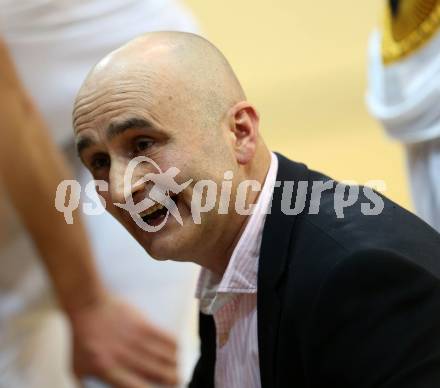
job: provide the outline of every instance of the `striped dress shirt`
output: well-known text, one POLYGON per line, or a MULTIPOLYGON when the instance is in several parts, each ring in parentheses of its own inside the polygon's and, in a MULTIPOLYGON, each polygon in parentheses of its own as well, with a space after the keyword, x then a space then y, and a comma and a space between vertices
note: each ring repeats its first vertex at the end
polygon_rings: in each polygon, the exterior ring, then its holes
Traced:
POLYGON ((200 301, 200 308, 203 313, 213 315, 216 328, 216 349, 215 388, 261 388, 258 347, 257 318, 257 283, 258 265, 262 235, 266 215, 270 209, 272 197, 278 166, 278 159, 272 152, 270 167, 260 194, 243 232, 233 252, 225 272, 222 277, 204 268, 201 272, 197 287, 196 296, 200 301))

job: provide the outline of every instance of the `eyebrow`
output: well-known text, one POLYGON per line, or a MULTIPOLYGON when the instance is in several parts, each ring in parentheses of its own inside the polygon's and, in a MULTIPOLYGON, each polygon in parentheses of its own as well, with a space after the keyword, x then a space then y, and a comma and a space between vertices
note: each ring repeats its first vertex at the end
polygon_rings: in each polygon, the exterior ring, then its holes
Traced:
POLYGON ((122 121, 118 123, 113 123, 109 125, 106 132, 107 132, 106 136, 109 141, 122 134, 128 130, 137 129, 154 129, 154 125, 149 121, 145 119, 135 118, 129 118, 129 119, 122 121))
MULTIPOLYGON (((149 121, 145 119, 135 118, 129 118, 129 119, 122 121, 118 123, 113 123, 109 125, 106 132, 106 136, 109 141, 129 130, 136 129, 155 129, 154 125, 149 121)), ((96 143, 96 141, 89 137, 85 135, 79 138, 76 143, 76 147, 79 157, 83 151, 96 143)))
POLYGON ((81 153, 87 148, 95 144, 96 142, 91 138, 86 136, 82 136, 76 141, 76 145, 77 153, 80 157, 81 155, 81 153))

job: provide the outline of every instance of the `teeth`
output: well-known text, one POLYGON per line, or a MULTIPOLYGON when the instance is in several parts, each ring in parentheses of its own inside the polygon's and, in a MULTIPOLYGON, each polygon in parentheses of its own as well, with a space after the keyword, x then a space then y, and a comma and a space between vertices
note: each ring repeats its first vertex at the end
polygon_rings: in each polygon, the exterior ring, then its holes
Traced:
POLYGON ((153 213, 158 210, 160 210, 164 208, 164 206, 158 203, 156 203, 156 204, 152 206, 143 212, 139 214, 140 217, 144 217, 149 215, 153 213))

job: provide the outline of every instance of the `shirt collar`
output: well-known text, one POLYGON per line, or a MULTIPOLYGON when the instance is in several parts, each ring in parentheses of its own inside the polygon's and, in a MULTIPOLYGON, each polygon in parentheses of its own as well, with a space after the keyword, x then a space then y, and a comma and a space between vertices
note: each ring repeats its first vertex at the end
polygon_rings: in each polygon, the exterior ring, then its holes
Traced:
POLYGON ((200 299, 200 307, 203 312, 211 314, 223 305, 225 301, 224 296, 243 293, 257 293, 257 285, 258 263, 260 251, 262 235, 266 214, 269 212, 278 168, 278 158, 271 152, 271 163, 264 183, 256 204, 248 220, 244 230, 232 254, 225 272, 222 277, 205 268, 201 270, 197 287, 196 297, 200 299))

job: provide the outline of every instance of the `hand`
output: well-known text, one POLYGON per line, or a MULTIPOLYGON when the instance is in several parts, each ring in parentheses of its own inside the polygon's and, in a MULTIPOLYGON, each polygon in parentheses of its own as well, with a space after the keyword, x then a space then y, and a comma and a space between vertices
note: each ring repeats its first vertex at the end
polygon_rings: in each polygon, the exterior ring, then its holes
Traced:
POLYGON ((83 308, 79 311, 70 314, 73 333, 73 365, 75 375, 80 378, 88 376, 98 378, 114 387, 123 388, 149 388, 148 382, 172 385, 177 385, 176 348, 176 343, 171 337, 148 323, 140 313, 125 303, 115 298, 107 296, 103 300, 83 308))

